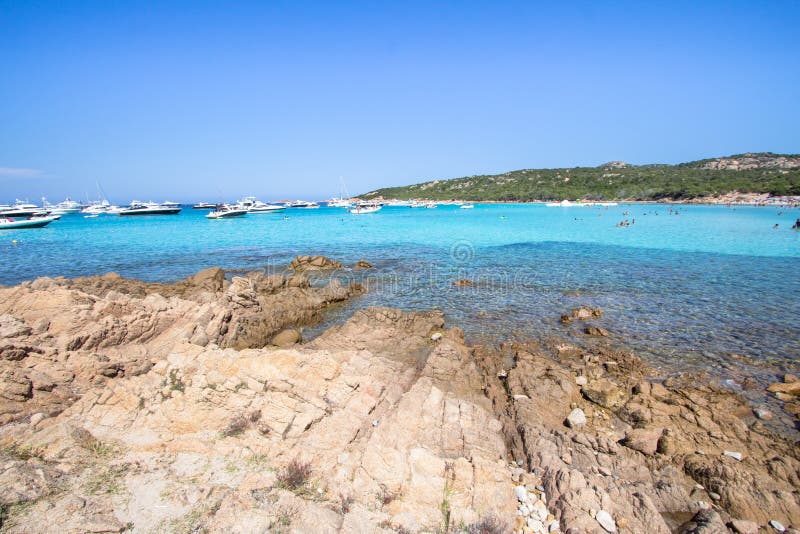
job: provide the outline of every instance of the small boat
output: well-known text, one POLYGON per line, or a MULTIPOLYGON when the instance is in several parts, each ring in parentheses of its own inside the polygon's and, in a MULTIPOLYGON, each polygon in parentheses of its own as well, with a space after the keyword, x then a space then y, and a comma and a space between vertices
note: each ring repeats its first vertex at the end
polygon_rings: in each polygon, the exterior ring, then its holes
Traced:
POLYGON ((34 228, 38 228, 46 226, 58 218, 45 216, 43 217, 34 217, 22 220, 17 220, 7 217, 0 217, 0 229, 13 229, 34 228))
POLYGON ((436 204, 432 202, 429 202, 424 204, 424 207, 428 209, 434 209, 438 207, 437 204, 436 204))
POLYGON ((200 202, 192 206, 192 209, 210 209, 212 210, 216 208, 216 204, 204 202, 200 202))
POLYGON ((460 205, 460 209, 473 209, 475 206, 472 204, 462 204, 464 205, 460 205))
POLYGON ((377 204, 359 204, 347 210, 352 214, 357 215, 365 214, 374 213, 382 209, 382 206, 377 204))
POLYGON ((224 219, 245 216, 249 211, 240 207, 227 204, 223 204, 221 205, 217 205, 215 210, 205 215, 206 218, 211 219, 224 219))
POLYGON ((181 207, 164 206, 164 205, 151 202, 145 203, 133 200, 129 207, 120 209, 117 214, 121 216, 135 216, 158 215, 176 215, 181 211, 181 207))
POLYGON ((300 200, 296 200, 298 201, 290 202, 286 203, 285 206, 291 208, 297 208, 314 209, 320 207, 318 203, 300 200))

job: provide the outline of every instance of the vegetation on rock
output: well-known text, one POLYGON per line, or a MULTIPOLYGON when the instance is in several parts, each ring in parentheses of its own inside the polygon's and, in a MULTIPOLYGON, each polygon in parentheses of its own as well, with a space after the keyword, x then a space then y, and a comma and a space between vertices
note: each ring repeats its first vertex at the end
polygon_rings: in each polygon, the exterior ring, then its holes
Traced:
POLYGON ((612 162, 596 167, 585 167, 546 169, 523 169, 496 175, 480 175, 444 180, 437 180, 406 186, 380 189, 361 196, 366 199, 376 198, 449 200, 490 201, 541 201, 569 199, 604 200, 624 199, 635 200, 677 200, 725 194, 735 191, 746 193, 767 193, 778 196, 787 195, 800 195, 800 155, 782 155, 770 153, 750 153, 678 164, 629 165, 623 162, 612 162))

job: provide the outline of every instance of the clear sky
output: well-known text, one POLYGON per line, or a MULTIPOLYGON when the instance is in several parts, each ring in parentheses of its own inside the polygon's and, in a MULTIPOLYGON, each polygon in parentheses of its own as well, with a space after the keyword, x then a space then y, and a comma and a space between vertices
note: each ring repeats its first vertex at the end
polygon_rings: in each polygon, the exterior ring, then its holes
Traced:
POLYGON ((338 193, 340 176, 353 194, 383 186, 531 167, 595 165, 611 160, 671 163, 748 151, 800 152, 800 1, 538 2, 484 1, 230 2, 0 0, 0 200, 96 196, 97 180, 112 201, 230 199, 254 193, 266 200, 301 197, 321 199, 338 193))

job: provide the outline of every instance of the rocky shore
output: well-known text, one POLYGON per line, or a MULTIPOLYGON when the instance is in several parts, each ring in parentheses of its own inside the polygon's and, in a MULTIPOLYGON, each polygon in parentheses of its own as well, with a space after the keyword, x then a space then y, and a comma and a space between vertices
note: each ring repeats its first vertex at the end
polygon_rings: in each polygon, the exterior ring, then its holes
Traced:
MULTIPOLYGON (((580 346, 560 340, 470 347, 459 329, 447 326, 441 313, 369 308, 303 344, 302 328, 317 321, 328 307, 363 293, 362 286, 311 282, 305 271, 345 267, 332 260, 300 256, 284 274, 227 277, 223 271, 211 268, 176 284, 151 284, 109 275, 75 279, 41 279, 0 290, 0 519, 4 532, 92 532, 395 532, 538 533, 543 532, 718 533, 795 532, 800 523, 800 450, 797 444, 763 426, 764 417, 734 393, 693 375, 664 379, 633 353, 612 348, 593 321, 603 313, 589 307, 567 312, 562 320, 585 325, 588 336, 580 346)), ((800 382, 787 375, 769 390, 790 408, 797 405, 800 382)))

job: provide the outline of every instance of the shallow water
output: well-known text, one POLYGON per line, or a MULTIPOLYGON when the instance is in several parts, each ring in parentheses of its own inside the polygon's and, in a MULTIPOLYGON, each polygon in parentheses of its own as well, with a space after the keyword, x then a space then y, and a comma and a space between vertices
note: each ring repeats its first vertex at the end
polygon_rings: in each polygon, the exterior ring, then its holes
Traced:
POLYGON ((342 272, 335 275, 366 281, 371 292, 334 310, 324 324, 307 331, 306 338, 367 305, 384 305, 408 309, 442 309, 452 325, 462 326, 471 341, 492 342, 518 337, 576 334, 577 327, 566 328, 558 322, 559 313, 582 304, 601 307, 605 312, 599 323, 648 358, 655 365, 671 371, 702 368, 732 374, 727 353, 738 353, 769 364, 770 371, 796 368, 800 353, 800 232, 789 230, 800 211, 771 208, 637 204, 606 208, 548 208, 542 205, 478 205, 470 211, 447 205, 432 210, 388 207, 373 215, 351 216, 342 209, 294 210, 224 221, 208 221, 203 212, 187 209, 177 216, 134 218, 107 216, 91 219, 71 214, 41 230, 5 231, 0 234, 0 284, 12 284, 42 276, 77 276, 116 271, 124 276, 156 281, 175 281, 210 265, 233 269, 282 269, 296 254, 324 254, 351 265, 363 257, 377 268, 363 272, 342 272), (456 288, 451 283, 460 277, 476 281, 475 287, 456 288), (616 227, 622 219, 636 219, 630 227, 616 227))

